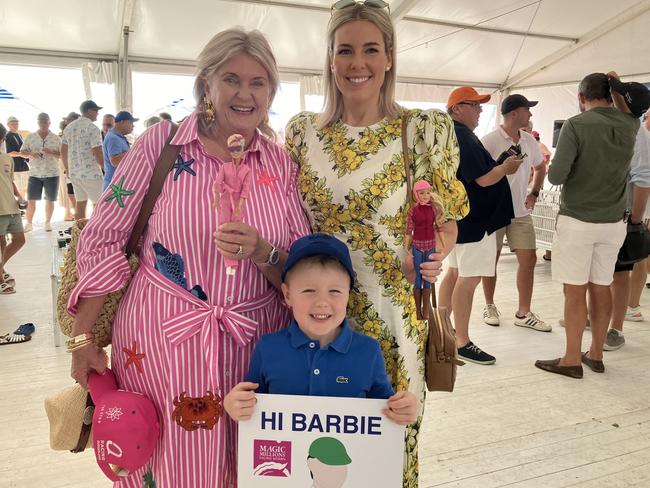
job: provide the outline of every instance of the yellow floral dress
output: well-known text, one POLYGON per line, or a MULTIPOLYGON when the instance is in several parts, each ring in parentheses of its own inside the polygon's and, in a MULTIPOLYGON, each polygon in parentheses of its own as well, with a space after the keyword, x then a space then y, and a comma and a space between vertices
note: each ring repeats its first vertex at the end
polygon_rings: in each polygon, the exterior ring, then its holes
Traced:
MULTIPOLYGON (((299 188, 312 223, 313 231, 331 234, 348 244, 358 279, 356 288, 351 292, 348 313, 351 323, 361 332, 380 341, 388 374, 396 391, 408 389, 419 398, 418 421, 407 429, 405 459, 404 488, 418 488, 417 440, 422 418, 426 389, 424 379, 424 348, 428 334, 424 323, 416 319, 412 288, 402 272, 403 244, 408 206, 401 133, 402 118, 383 120, 369 127, 351 127, 339 122, 319 130, 317 114, 304 112, 291 118, 286 130, 286 148, 299 166, 299 188)), ((447 114, 437 110, 414 110, 409 112, 407 133, 413 183, 420 179, 428 180, 446 204, 446 220, 459 220, 468 213, 469 207, 464 187, 456 177, 459 160, 459 151, 452 121, 447 114)))

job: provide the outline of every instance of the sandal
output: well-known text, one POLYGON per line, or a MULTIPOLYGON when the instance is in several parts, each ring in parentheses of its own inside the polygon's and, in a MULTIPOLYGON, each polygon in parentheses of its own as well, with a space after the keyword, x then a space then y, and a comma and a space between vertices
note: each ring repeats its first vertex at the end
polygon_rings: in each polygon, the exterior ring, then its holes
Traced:
POLYGON ((35 327, 33 323, 26 323, 21 325, 12 333, 15 335, 30 335, 34 333, 35 331, 35 327))
POLYGON ((13 286, 7 282, 4 282, 0 283, 0 294, 12 294, 16 293, 16 292, 13 286))
POLYGON ((9 273, 5 272, 2 277, 2 281, 7 283, 11 286, 13 287, 15 285, 15 281, 16 281, 9 273))
POLYGON ((23 335, 8 334, 0 336, 0 346, 25 342, 31 340, 31 336, 27 335, 27 336, 23 335))

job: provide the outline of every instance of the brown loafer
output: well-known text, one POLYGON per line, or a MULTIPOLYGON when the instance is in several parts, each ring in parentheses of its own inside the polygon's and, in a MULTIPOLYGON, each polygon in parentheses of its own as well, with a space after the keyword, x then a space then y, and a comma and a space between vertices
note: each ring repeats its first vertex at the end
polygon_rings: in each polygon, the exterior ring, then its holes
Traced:
POLYGON ((583 369, 581 365, 577 366, 563 366, 559 364, 561 359, 559 357, 558 359, 546 360, 538 360, 535 362, 535 366, 540 369, 550 372, 566 376, 577 379, 581 379, 583 376, 583 369))
POLYGON ((596 360, 592 359, 587 356, 588 352, 584 352, 582 355, 582 362, 590 368, 593 372, 600 373, 605 373, 605 368, 604 364, 602 360, 596 360))

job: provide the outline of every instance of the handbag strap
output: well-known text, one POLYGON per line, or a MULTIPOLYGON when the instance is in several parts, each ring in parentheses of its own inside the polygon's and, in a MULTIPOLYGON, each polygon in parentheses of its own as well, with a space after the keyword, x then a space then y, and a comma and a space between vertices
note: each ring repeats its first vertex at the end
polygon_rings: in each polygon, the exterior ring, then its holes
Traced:
POLYGON ((161 192, 164 182, 179 154, 181 146, 177 145, 172 145, 171 142, 178 129, 178 124, 172 124, 171 131, 155 165, 152 177, 137 218, 126 247, 125 253, 127 257, 137 253, 137 249, 138 243, 147 224, 157 199, 161 192))
MULTIPOLYGON (((402 145, 403 159, 407 185, 407 197, 406 201, 408 207, 414 202, 412 192, 412 187, 411 168, 407 135, 407 128, 409 116, 408 110, 402 116, 402 125, 401 129, 402 145)), ((431 296, 433 308, 437 308, 436 294, 435 289, 435 283, 431 283, 431 296)))
POLYGON ((402 146, 403 159, 406 178, 407 186, 407 197, 406 202, 409 207, 413 200, 412 193, 412 189, 411 168, 407 135, 407 128, 409 116, 409 112, 406 110, 402 116, 401 132, 402 146))

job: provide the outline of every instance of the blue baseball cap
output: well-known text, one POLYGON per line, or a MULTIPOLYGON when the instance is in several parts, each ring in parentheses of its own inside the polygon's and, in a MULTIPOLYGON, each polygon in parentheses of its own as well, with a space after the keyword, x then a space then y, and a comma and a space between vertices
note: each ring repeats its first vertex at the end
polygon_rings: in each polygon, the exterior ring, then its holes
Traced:
POLYGON ((294 242, 291 247, 281 277, 284 283, 287 272, 301 260, 308 257, 320 255, 330 256, 338 260, 350 275, 351 281, 350 287, 352 288, 355 280, 355 276, 349 251, 346 244, 332 236, 321 233, 317 233, 302 237, 294 242))
POLYGON ((115 118, 115 122, 120 122, 129 120, 132 121, 136 121, 140 120, 138 118, 134 118, 130 112, 126 111, 121 111, 116 114, 115 118))

